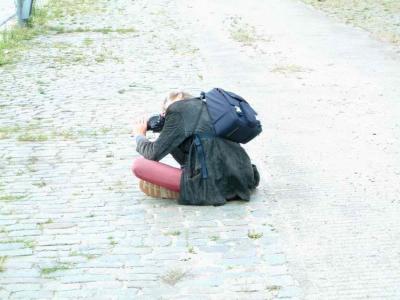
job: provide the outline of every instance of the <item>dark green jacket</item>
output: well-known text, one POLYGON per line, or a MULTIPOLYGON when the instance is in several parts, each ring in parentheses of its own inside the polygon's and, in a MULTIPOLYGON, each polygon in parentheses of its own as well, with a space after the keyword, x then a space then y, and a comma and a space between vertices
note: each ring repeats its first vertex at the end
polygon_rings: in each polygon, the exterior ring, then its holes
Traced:
POLYGON ((249 157, 240 144, 216 137, 210 138, 206 136, 201 139, 205 154, 205 158, 208 175, 206 179, 202 178, 201 167, 193 141, 193 132, 200 133, 214 132, 206 106, 199 98, 178 101, 170 105, 167 111, 164 127, 156 141, 151 142, 146 139, 138 140, 137 151, 147 159, 158 161, 170 153, 183 168, 180 186, 180 196, 177 203, 189 205, 220 205, 225 204, 227 199, 236 199, 249 200, 251 191, 258 185, 259 177, 256 167, 251 164, 249 157), (195 120, 199 120, 196 127, 195 120))

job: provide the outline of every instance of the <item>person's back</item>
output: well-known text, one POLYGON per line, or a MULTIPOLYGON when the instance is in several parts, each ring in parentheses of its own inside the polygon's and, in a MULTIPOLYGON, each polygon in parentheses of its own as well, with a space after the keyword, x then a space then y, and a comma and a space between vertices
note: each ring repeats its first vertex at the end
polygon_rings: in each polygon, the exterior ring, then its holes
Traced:
MULTIPOLYGON (((258 185, 259 177, 257 170, 251 163, 247 154, 240 144, 224 139, 215 136, 213 127, 205 104, 198 97, 182 101, 177 101, 171 104, 167 110, 164 128, 159 137, 154 143, 144 139, 139 139, 136 150, 147 159, 158 161, 170 152, 181 165, 183 171, 180 176, 178 203, 194 205, 222 205, 228 200, 238 199, 249 200, 251 191, 258 185)), ((138 164, 135 163, 134 173, 139 177, 138 164)))

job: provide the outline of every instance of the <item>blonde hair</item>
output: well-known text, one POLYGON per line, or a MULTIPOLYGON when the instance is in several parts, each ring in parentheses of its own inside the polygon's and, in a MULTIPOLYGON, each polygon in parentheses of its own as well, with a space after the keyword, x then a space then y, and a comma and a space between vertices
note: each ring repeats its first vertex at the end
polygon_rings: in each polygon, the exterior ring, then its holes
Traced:
POLYGON ((185 100, 193 98, 193 96, 186 92, 181 90, 175 90, 177 91, 173 91, 169 92, 163 103, 162 110, 165 112, 169 105, 176 101, 185 100))

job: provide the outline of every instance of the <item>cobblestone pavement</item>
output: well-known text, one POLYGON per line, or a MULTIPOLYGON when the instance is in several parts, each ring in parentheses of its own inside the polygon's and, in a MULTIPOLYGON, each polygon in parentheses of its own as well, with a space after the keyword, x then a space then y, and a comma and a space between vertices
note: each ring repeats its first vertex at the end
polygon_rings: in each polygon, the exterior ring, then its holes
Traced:
POLYGON ((53 25, 65 27, 64 33, 39 37, 20 63, 0 69, 0 196, 0 299, 56 298, 129 299, 398 299, 399 261, 399 153, 398 56, 389 46, 372 40, 366 33, 335 22, 295 1, 285 0, 262 1, 115 0, 99 2, 98 7, 87 16, 72 16, 53 25), (133 117, 156 112, 166 91, 182 86, 194 94, 213 85, 236 91, 252 101, 264 123, 265 132, 246 148, 261 169, 263 182, 250 203, 235 202, 221 207, 178 207, 174 202, 151 199, 139 193, 129 167, 136 155, 129 133, 133 117))
POLYGON ((100 2, 95 12, 66 18, 52 25, 64 27, 64 33, 41 36, 34 41, 32 47, 17 64, 0 69, 0 125, 1 189, 0 204, 0 299, 20 299, 81 298, 104 299, 248 299, 297 298, 301 292, 289 274, 276 232, 264 203, 264 192, 260 188, 251 203, 234 203, 221 207, 179 207, 175 202, 150 199, 139 192, 136 179, 131 175, 130 166, 136 154, 129 133, 133 118, 158 111, 165 93, 171 89, 182 87, 195 94, 207 86, 204 61, 188 27, 181 21, 180 8, 174 0, 140 1, 113 0, 100 2))
POLYGON ((400 216, 400 154, 400 108, 398 99, 400 95, 400 59, 397 47, 373 40, 369 33, 340 23, 297 1, 282 0, 264 1, 247 0, 228 5, 226 1, 214 1, 203 6, 201 1, 193 1, 190 17, 198 20, 198 44, 203 45, 209 74, 208 80, 242 92, 259 108, 265 131, 264 135, 250 146, 251 152, 263 166, 266 209, 270 214, 288 261, 287 266, 296 281, 302 289, 302 298, 311 299, 400 299, 400 238, 399 222, 400 216), (243 45, 239 49, 229 40, 229 36, 243 45))

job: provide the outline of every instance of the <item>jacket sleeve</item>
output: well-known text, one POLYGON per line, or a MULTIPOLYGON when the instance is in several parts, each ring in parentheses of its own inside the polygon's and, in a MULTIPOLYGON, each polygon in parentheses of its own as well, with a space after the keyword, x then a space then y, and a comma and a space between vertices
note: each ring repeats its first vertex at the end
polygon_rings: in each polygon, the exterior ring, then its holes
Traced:
POLYGON ((140 139, 137 144, 136 150, 145 158, 151 160, 158 161, 160 160, 179 146, 186 138, 185 133, 183 120, 179 112, 171 111, 167 113, 164 126, 158 138, 153 142, 146 139, 140 139))
POLYGON ((185 160, 185 155, 183 151, 178 147, 177 147, 171 151, 171 154, 176 161, 182 166, 184 164, 185 160))

